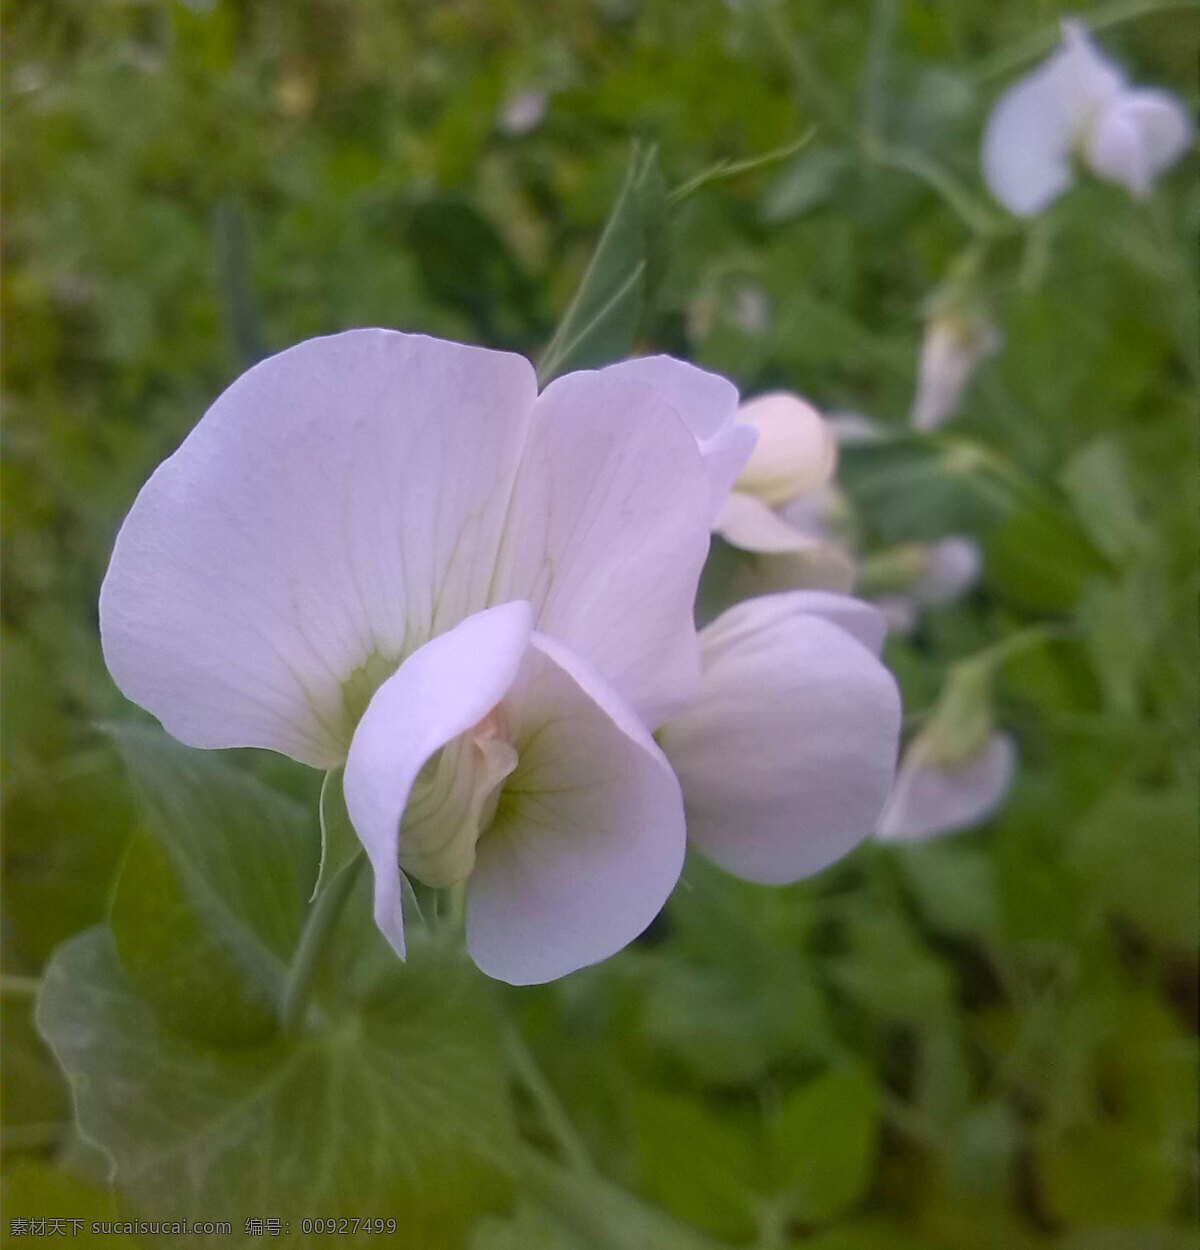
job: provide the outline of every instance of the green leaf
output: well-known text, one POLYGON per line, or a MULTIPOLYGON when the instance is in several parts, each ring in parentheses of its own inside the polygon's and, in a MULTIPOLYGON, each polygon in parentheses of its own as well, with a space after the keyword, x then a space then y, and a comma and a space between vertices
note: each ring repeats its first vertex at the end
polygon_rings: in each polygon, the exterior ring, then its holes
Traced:
POLYGON ((1038 1153, 1039 1169, 1046 1200, 1054 1216, 1071 1224, 1104 1225, 1155 1223, 1169 1214, 1184 1177, 1165 1143, 1134 1126, 1111 1122, 1088 1125, 1044 1144, 1038 1153))
POLYGON ((863 1197, 871 1181, 879 1146, 881 1119, 878 1091, 873 1076, 855 1064, 844 1063, 787 1095, 772 1133, 771 1148, 772 1173, 795 1218, 807 1223, 827 1221, 852 1207, 863 1197))
POLYGON ((1068 861, 1086 883, 1091 896, 1108 910, 1131 921, 1157 942, 1193 952, 1200 938, 1200 920, 1196 905, 1196 866, 1200 853, 1200 836, 1196 825, 1194 799, 1187 787, 1166 790, 1122 788, 1099 804, 1069 834, 1068 861))
POLYGON ((1092 442, 1074 455, 1062 473, 1062 484, 1084 529, 1098 550, 1113 561, 1122 561, 1146 549, 1150 541, 1149 530, 1140 515, 1129 478, 1125 457, 1119 444, 1109 437, 1092 442))
POLYGON ((636 1107, 638 1163, 641 1180, 648 1195, 683 1219, 719 1237, 742 1242, 755 1234, 755 1195, 762 1182, 761 1154, 749 1126, 728 1116, 722 1116, 693 1098, 645 1088, 638 1091, 636 1107))
POLYGON ((996 936, 1001 925, 994 866, 990 857, 977 848, 936 841, 894 847, 902 870, 924 919, 935 929, 950 934, 980 937, 996 936))
POLYGON ((539 364, 539 380, 543 386, 562 372, 608 363, 628 354, 653 299, 663 268, 667 198, 655 144, 634 146, 627 174, 583 279, 539 364))
POLYGON ((985 557, 989 583, 1017 606, 1036 612, 1065 612, 1075 605, 1089 579, 1106 571, 1105 564, 1067 510, 1047 500, 1039 500, 1019 509, 985 537, 985 557))
POLYGON ((299 804, 273 791, 214 752, 190 750, 148 726, 123 726, 116 731, 149 830, 132 841, 111 904, 110 921, 122 963, 134 985, 167 1027, 204 1040, 246 1043, 265 1037, 275 1026, 285 971, 299 936, 317 850, 312 822, 299 804))
POLYGON ((850 165, 849 155, 841 148, 822 147, 798 155, 764 192, 759 203, 759 212, 764 223, 775 224, 796 218, 828 202, 833 198, 842 177, 850 165))
MULTIPOLYGON (((4 807, 5 898, 5 960, 30 968, 39 968, 57 945, 78 930, 102 921, 115 876, 135 822, 134 805, 116 752, 108 747, 66 757, 39 778, 9 790, 4 807)), ((7 724, 6 736, 15 732, 13 724, 7 724)))
POLYGON ((998 473, 987 450, 959 439, 901 436, 847 446, 840 457, 840 478, 885 542, 910 540, 935 541, 950 532, 978 532, 1011 515, 1020 500, 1014 484, 998 473))
MULTIPOLYGON (((565 1170, 526 1147, 520 1152, 522 1185, 545 1208, 569 1227, 590 1250, 725 1250, 723 1243, 717 1243, 667 1213, 636 1198, 624 1190, 593 1174, 565 1170)), ((574 1250, 573 1243, 567 1241, 555 1250, 574 1250)))
POLYGON ((348 1216, 396 1216, 397 1230, 387 1244, 429 1250, 461 1245, 472 1218, 504 1201, 514 1140, 503 1061, 481 977, 446 953, 421 948, 355 1008, 316 1033, 251 1048, 213 1046, 165 1032, 122 970, 110 931, 98 926, 62 946, 47 969, 37 1023, 73 1088, 80 1130, 111 1157, 116 1187, 149 1219, 231 1219, 235 1243, 243 1245, 241 1221, 247 1214, 278 1215, 291 1221, 291 1240, 303 1245, 322 1240, 302 1235, 300 1219, 348 1216))
MULTIPOLYGON (((118 1211, 113 1196, 107 1189, 80 1178, 58 1166, 40 1160, 19 1162, 4 1174, 2 1184, 5 1231, 10 1231, 15 1220, 52 1217, 85 1221, 80 1229, 67 1221, 63 1230, 64 1239, 82 1236, 85 1240, 93 1238, 92 1223, 119 1221, 123 1218, 118 1211)), ((118 1250, 127 1250, 140 1244, 132 1237, 124 1234, 95 1235, 95 1241, 118 1250)))

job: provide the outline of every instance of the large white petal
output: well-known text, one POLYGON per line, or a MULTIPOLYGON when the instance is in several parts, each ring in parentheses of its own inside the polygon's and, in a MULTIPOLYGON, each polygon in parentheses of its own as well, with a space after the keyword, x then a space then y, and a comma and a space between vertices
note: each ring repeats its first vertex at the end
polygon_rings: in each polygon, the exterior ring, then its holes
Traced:
POLYGON ((503 714, 512 728, 520 762, 505 784, 494 823, 480 839, 467 894, 467 944, 472 957, 485 973, 515 985, 549 981, 610 956, 634 939, 660 910, 681 872, 686 842, 680 787, 668 763, 637 718, 589 665, 549 638, 536 634, 516 682, 503 702, 503 714))
POLYGON ((878 825, 878 835, 883 839, 913 840, 971 828, 984 822, 1000 804, 1011 786, 1016 757, 1015 745, 1010 735, 997 733, 991 736, 981 752, 961 766, 951 767, 933 764, 917 746, 906 751, 890 798, 878 825))
MULTIPOLYGON (((683 784, 689 836, 705 854, 732 873, 764 883, 784 883, 814 873, 840 857, 873 830, 891 786, 900 726, 900 701, 894 678, 869 649, 828 616, 802 611, 804 599, 796 597, 792 613, 783 613, 781 600, 750 601, 730 610, 703 632, 705 678, 701 697, 682 715, 662 729, 660 739, 683 784)), ((864 631, 867 618, 847 609, 844 621, 864 631)))
POLYGON ((1031 217, 1043 209, 1072 183, 1071 154, 1089 121, 1125 84, 1121 71, 1098 51, 1081 22, 1064 22, 1062 46, 1044 63, 1003 93, 989 117, 983 138, 982 159, 985 177, 995 197, 1015 214, 1031 217))
POLYGON ((699 683, 699 650, 692 613, 698 578, 708 551, 711 498, 709 479, 693 435, 657 389, 612 370, 570 373, 554 381, 537 400, 525 459, 518 480, 493 599, 528 598, 534 603, 538 630, 561 641, 596 667, 608 683, 654 728, 693 695, 699 683))
POLYGON ((757 435, 755 431, 737 422, 738 394, 736 387, 727 379, 664 354, 633 359, 609 366, 599 371, 605 377, 636 381, 650 387, 662 401, 674 409, 690 429, 698 444, 713 486, 713 511, 715 515, 754 450, 757 435))
POLYGON ((502 522, 537 389, 532 366, 519 356, 384 330, 357 330, 300 344, 255 366, 230 387, 143 487, 118 536, 100 599, 101 634, 108 668, 126 695, 152 712, 176 738, 197 747, 266 746, 318 767, 340 763, 371 684, 417 646, 486 603, 502 522), (368 662, 378 670, 357 695, 345 685, 368 662))
POLYGON ((837 461, 837 440, 834 428, 812 405, 798 396, 787 392, 770 392, 748 401, 739 408, 738 420, 758 430, 758 442, 737 482, 737 489, 772 506, 783 505, 806 493, 824 487, 834 475, 837 461))
POLYGON ((1191 117, 1183 103, 1167 92, 1153 89, 1123 91, 1110 101, 1093 124, 1085 150, 1086 162, 1098 176, 1123 185, 1137 198, 1148 195, 1157 176, 1181 157, 1191 143, 1193 130, 1191 117))
POLYGON ((376 691, 356 729, 346 763, 343 783, 348 813, 375 872, 375 916, 380 929, 399 954, 404 955, 404 932, 401 905, 400 850, 401 825, 416 776, 436 752, 480 722, 501 700, 515 680, 532 634, 532 613, 527 602, 513 602, 474 615, 421 647, 376 691))

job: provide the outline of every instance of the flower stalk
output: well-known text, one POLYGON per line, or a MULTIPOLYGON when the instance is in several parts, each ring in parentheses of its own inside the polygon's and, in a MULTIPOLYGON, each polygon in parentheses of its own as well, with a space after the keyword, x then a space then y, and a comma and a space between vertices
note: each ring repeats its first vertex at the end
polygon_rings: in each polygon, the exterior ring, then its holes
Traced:
POLYGON ((326 949, 337 921, 351 893, 364 858, 359 854, 341 868, 317 896, 310 909, 285 981, 281 1010, 281 1025, 286 1033, 294 1034, 300 1030, 306 1016, 322 954, 326 949))

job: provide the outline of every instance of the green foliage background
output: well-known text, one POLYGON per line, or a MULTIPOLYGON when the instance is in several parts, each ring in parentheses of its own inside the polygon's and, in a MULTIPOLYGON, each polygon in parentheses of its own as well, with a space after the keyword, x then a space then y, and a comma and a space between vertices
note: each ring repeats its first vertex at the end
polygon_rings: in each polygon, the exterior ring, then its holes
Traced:
MULTIPOLYGON (((1031 227, 1016 229, 978 186, 978 134, 996 93, 1052 45, 1059 6, 1046 0, 633 0, 219 3, 10 0, 5 13, 3 1130, 6 1218, 143 1213, 217 1219, 318 1216, 398 1216, 400 1244, 510 1250, 728 1245, 915 1250, 1033 1247, 1169 1250, 1195 1245, 1197 1165, 1197 291, 1194 238, 1200 196, 1194 151, 1145 205, 1085 182, 1031 227), (913 724, 933 705, 948 665, 1032 623, 1055 634, 1004 668, 998 718, 1018 735, 1022 762, 1012 799, 987 829, 915 847, 867 845, 814 880, 780 891, 745 885, 693 861, 662 920, 622 956, 548 987, 518 991, 482 983, 432 940, 402 969, 372 939, 361 898, 319 993, 323 1024, 300 1044, 278 1037, 273 1010, 317 862, 316 778, 277 759, 183 753, 132 722, 99 657, 95 599, 116 527, 144 478, 246 363, 309 335, 375 323, 541 353, 573 298, 629 165, 631 138, 657 142, 664 181, 634 161, 636 200, 600 276, 617 290, 629 256, 643 266, 582 357, 655 346, 731 374, 746 393, 780 385, 905 431, 926 300, 972 242, 988 245, 982 279, 1006 335, 948 434, 845 456, 844 475, 870 546, 973 532, 988 554, 982 588, 888 648, 913 724), (496 121, 507 100, 530 88, 549 93, 544 123, 520 137, 496 121), (736 162, 798 148, 739 174, 736 162)), ((1149 1, 1098 6, 1090 16, 1134 76, 1197 100, 1195 7, 1149 1)))

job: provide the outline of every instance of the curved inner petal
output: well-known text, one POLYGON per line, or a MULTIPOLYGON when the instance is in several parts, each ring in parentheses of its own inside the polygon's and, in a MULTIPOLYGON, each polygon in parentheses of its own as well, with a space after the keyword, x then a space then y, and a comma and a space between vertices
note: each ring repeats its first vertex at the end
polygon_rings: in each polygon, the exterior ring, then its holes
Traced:
POLYGON ((356 729, 345 766, 344 787, 348 814, 371 862, 375 878, 375 919, 398 953, 404 953, 400 865, 405 858, 448 882, 469 871, 478 831, 494 809, 496 790, 512 761, 503 721, 491 715, 516 677, 533 630, 530 604, 516 601, 475 614, 415 652, 376 692, 356 729), (413 839, 412 853, 403 849, 403 840, 413 839))
POLYGON ((680 786, 664 756, 634 713, 589 664, 551 639, 535 634, 518 676, 502 704, 520 760, 505 782, 493 822, 479 839, 467 897, 467 943, 474 961, 487 974, 518 985, 550 980, 610 956, 635 938, 661 909, 682 868, 686 840, 680 786))

